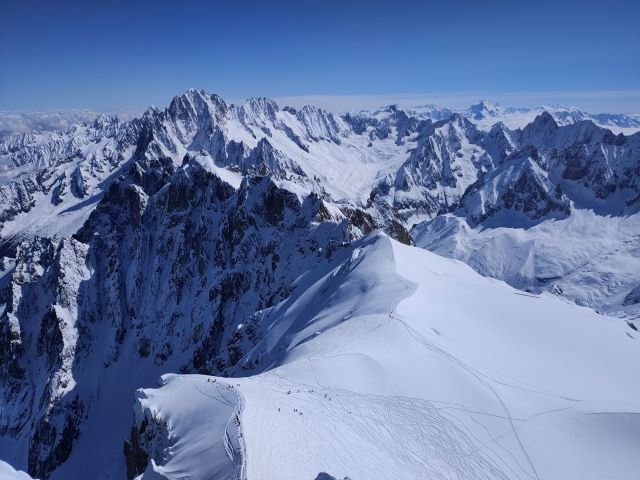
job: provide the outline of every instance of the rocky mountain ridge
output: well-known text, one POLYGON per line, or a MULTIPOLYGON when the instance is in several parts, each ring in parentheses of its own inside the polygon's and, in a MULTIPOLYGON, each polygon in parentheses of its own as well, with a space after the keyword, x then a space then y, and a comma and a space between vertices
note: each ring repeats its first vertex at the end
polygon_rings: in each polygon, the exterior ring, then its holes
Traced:
MULTIPOLYGON (((108 408, 130 409, 131 390, 106 396, 105 386, 129 374, 131 387, 148 386, 161 372, 176 371, 223 375, 240 370, 239 361, 260 339, 256 324, 261 312, 305 288, 305 275, 320 268, 362 236, 378 228, 406 244, 414 243, 452 257, 461 257, 482 273, 502 278, 522 288, 552 291, 572 301, 579 298, 572 293, 585 279, 575 275, 583 261, 562 250, 557 257, 566 264, 557 279, 518 284, 522 278, 538 278, 540 272, 519 268, 517 278, 490 267, 502 245, 483 240, 485 262, 476 266, 462 245, 461 232, 525 231, 574 219, 588 210, 608 225, 620 218, 636 218, 640 202, 640 135, 616 135, 588 120, 561 126, 545 112, 524 128, 512 130, 499 123, 486 132, 458 113, 436 121, 393 106, 375 114, 336 115, 314 107, 288 108, 261 97, 236 106, 201 90, 188 90, 163 110, 151 108, 142 117, 126 122, 106 118, 62 132, 21 135, 0 142, 0 252, 3 256, 0 273, 0 405, 0 443, 15 464, 44 479, 79 465, 82 433, 99 428, 108 408)), ((634 260, 616 269, 615 280, 599 280, 600 293, 582 303, 628 316, 636 313, 634 266, 640 255, 632 244, 633 233, 611 232, 601 254, 623 250, 634 260)), ((104 442, 127 437, 129 417, 115 421, 104 442)), ((585 230, 569 230, 569 238, 585 230)))

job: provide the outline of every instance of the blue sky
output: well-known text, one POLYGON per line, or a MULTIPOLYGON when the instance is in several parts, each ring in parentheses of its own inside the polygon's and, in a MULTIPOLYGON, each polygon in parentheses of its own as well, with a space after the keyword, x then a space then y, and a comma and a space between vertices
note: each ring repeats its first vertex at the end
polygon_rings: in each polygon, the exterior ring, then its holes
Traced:
POLYGON ((0 110, 68 109, 131 110, 167 104, 171 97, 191 87, 203 88, 231 100, 255 96, 316 98, 331 102, 387 103, 390 98, 414 98, 448 104, 487 97, 515 106, 550 103, 568 103, 600 111, 640 112, 640 2, 636 1, 428 1, 239 1, 231 2, 179 1, 60 1, 0 0, 0 110))

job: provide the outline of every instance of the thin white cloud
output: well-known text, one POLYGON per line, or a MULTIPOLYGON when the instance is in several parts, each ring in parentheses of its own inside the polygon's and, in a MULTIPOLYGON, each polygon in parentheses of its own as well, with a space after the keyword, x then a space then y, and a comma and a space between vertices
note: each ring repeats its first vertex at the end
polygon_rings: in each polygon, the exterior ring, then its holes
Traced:
POLYGON ((334 112, 355 111, 366 109, 372 109, 391 104, 398 104, 402 106, 413 106, 425 104, 433 104, 444 107, 459 108, 464 108, 483 99, 488 99, 509 107, 536 107, 544 105, 564 104, 582 108, 593 113, 640 113, 640 90, 630 90, 626 91, 594 91, 572 92, 520 92, 516 93, 476 92, 459 92, 437 93, 404 94, 354 95, 319 95, 283 96, 274 98, 280 106, 289 105, 295 107, 300 107, 306 105, 315 105, 334 112))

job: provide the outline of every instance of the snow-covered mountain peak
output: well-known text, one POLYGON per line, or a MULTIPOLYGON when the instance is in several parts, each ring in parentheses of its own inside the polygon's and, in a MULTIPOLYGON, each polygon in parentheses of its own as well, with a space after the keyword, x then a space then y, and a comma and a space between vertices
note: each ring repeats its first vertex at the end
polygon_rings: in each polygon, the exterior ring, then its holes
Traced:
POLYGON ((190 88, 181 95, 174 97, 174 100, 179 99, 190 102, 194 104, 201 103, 208 103, 221 104, 226 105, 223 99, 218 95, 214 93, 210 93, 202 89, 190 88))
POLYGON ((222 98, 214 94, 209 94, 203 90, 190 89, 182 95, 175 97, 171 102, 167 110, 168 114, 177 119, 186 120, 190 120, 196 122, 201 122, 206 119, 213 118, 219 119, 226 114, 227 106, 222 98))
POLYGON ((371 112, 367 110, 361 111, 360 114, 366 116, 370 115, 374 117, 385 116, 396 112, 401 109, 397 104, 391 104, 379 108, 371 112))
POLYGON ((449 119, 440 121, 436 126, 436 130, 444 128, 451 128, 455 129, 468 135, 473 134, 477 131, 477 127, 468 119, 460 113, 454 113, 449 119))
POLYGON ((107 125, 120 123, 117 117, 111 116, 101 113, 94 119, 92 123, 92 127, 98 130, 105 127, 107 125))
POLYGON ((526 145, 550 146, 549 143, 552 142, 558 129, 558 125, 553 116, 546 111, 544 111, 539 115, 536 118, 522 130, 521 142, 526 145))
POLYGON ((438 105, 434 104, 421 104, 423 105, 418 105, 412 108, 419 111, 420 110, 428 111, 431 110, 437 110, 443 108, 438 105))
POLYGON ((547 129, 545 128, 553 129, 557 128, 558 124, 554 118, 549 112, 545 110, 539 115, 538 115, 530 125, 530 129, 547 129))
POLYGON ((473 119, 478 120, 483 120, 481 119, 496 117, 504 112, 505 110, 501 105, 494 103, 490 100, 484 99, 478 103, 470 106, 469 111, 473 119))
POLYGON ((279 107, 274 100, 263 97, 258 97, 256 98, 251 98, 245 101, 238 109, 242 116, 245 116, 253 121, 259 121, 259 119, 265 119, 271 121, 275 121, 276 114, 279 110, 279 107))

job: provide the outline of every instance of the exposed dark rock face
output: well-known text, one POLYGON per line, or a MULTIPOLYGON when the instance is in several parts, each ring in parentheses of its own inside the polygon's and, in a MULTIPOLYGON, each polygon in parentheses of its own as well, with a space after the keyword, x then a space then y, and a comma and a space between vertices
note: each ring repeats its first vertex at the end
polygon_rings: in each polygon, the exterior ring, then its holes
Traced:
POLYGON ((71 402, 56 407, 50 412, 48 417, 43 418, 36 424, 33 436, 30 443, 28 462, 30 474, 37 478, 47 478, 54 469, 68 459, 73 447, 73 443, 80 433, 80 425, 83 419, 84 407, 81 401, 76 396, 71 402), (60 432, 51 420, 57 417, 64 418, 60 432), (59 409, 63 411, 56 412, 59 409))
POLYGON ((124 441, 123 451, 126 463, 127 477, 130 480, 143 473, 147 466, 149 458, 142 444, 147 443, 140 438, 143 438, 150 433, 147 431, 148 421, 144 418, 140 426, 132 426, 131 429, 130 439, 124 441))
MULTIPOLYGON (((555 185, 550 181, 544 164, 537 150, 532 147, 517 152, 507 157, 503 164, 490 173, 485 179, 479 181, 466 192, 461 201, 462 207, 466 211, 471 224, 477 225, 498 214, 514 216, 520 215, 528 221, 537 221, 551 214, 558 216, 567 216, 570 212, 570 203, 559 185, 555 185)), ((505 220, 507 225, 511 220, 505 220)))
POLYGON ((21 213, 27 212, 35 206, 35 201, 32 195, 40 189, 34 178, 27 178, 27 179, 0 187, 0 203, 3 207, 0 211, 0 223, 11 220, 21 213))
POLYGON ((623 303, 625 305, 635 305, 639 303, 640 303, 640 285, 639 285, 635 287, 625 296, 623 303))
POLYGON ((3 355, 6 359, 0 371, 5 405, 13 405, 2 413, 2 433, 31 432, 28 449, 29 471, 35 476, 46 479, 51 470, 67 459, 80 430, 79 425, 84 420, 85 408, 83 400, 72 393, 74 381, 72 371, 74 364, 84 358, 82 344, 76 333, 78 326, 74 315, 81 297, 79 285, 88 275, 83 265, 86 251, 83 245, 68 239, 61 242, 37 238, 19 245, 11 289, 3 290, 3 301, 7 307, 2 317, 2 329, 3 355), (37 382, 42 377, 47 378, 47 383, 37 382))
MULTIPOLYGON (((315 479, 316 480, 340 480, 335 477, 330 475, 325 472, 320 472, 315 479)), ((344 479, 342 480, 350 480, 349 477, 344 477, 344 479)))
POLYGON ((347 217, 352 225, 356 227, 365 235, 373 231, 377 226, 375 221, 371 215, 364 211, 360 209, 344 208, 343 212, 347 217))
POLYGON ((408 245, 414 245, 414 241, 409 232, 403 225, 396 221, 392 221, 390 229, 391 229, 391 236, 402 243, 408 245))

